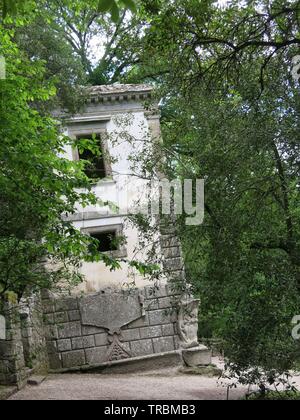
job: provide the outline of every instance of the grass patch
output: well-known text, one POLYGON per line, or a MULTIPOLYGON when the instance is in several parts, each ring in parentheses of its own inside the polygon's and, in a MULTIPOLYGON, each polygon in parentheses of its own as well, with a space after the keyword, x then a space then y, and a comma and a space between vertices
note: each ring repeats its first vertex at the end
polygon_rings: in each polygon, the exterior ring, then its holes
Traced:
POLYGON ((300 400, 300 392, 292 391, 284 391, 278 392, 274 391, 270 391, 263 395, 260 393, 256 393, 249 395, 251 396, 246 397, 247 400, 300 400))

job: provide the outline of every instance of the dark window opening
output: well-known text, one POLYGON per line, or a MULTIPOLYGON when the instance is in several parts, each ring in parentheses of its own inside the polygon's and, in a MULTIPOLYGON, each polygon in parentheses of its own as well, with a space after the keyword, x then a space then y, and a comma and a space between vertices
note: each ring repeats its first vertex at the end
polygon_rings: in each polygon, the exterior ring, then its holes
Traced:
MULTIPOLYGON (((98 155, 87 149, 80 151, 78 150, 79 159, 87 161, 84 171, 88 178, 93 179, 102 179, 107 176, 106 171, 103 150, 100 137, 98 136, 96 139, 99 146, 100 154, 98 155)), ((88 136, 87 135, 83 136, 77 137, 77 139, 92 139, 92 135, 88 136)))
POLYGON ((117 251, 118 249, 117 238, 116 231, 108 231, 106 232, 92 233, 89 235, 93 238, 98 240, 98 251, 100 252, 117 251))

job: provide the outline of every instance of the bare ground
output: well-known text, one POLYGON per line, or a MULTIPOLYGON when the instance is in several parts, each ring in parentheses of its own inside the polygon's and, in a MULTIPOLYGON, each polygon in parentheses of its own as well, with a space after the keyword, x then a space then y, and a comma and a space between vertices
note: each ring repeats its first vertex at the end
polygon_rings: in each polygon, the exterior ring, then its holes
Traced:
MULTIPOLYGON (((227 386, 220 380, 216 377, 209 377, 187 374, 183 374, 175 368, 172 369, 164 369, 159 371, 143 372, 136 374, 112 374, 108 375, 98 374, 69 374, 49 375, 45 381, 39 386, 27 386, 11 397, 10 400, 110 400, 114 401, 121 400, 227 400, 227 386)), ((247 391, 246 387, 239 387, 236 389, 231 389, 229 393, 229 399, 238 399, 244 396, 247 391)), ((300 386, 300 378, 298 375, 295 380, 300 386)), ((214 360, 215 364, 220 364, 220 360, 214 360)))

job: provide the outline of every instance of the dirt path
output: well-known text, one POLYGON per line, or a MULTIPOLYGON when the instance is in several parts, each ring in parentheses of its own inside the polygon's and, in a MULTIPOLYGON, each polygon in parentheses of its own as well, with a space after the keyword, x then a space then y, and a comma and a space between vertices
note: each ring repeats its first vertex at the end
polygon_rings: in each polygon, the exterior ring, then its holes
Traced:
MULTIPOLYGON (((158 374, 152 373, 147 373, 135 375, 70 374, 56 375, 51 375, 39 386, 27 386, 16 394, 9 399, 11 400, 205 400, 209 399, 218 400, 222 400, 227 398, 227 388, 218 384, 217 378, 210 378, 194 375, 179 374, 175 372, 165 371, 158 374)), ((246 389, 230 390, 230 399, 238 399, 244 395, 246 389)))
MULTIPOLYGON (((206 377, 197 375, 185 374, 180 373, 177 368, 148 372, 143 372, 136 374, 127 374, 119 375, 113 374, 107 375, 91 373, 87 374, 69 374, 49 375, 45 381, 39 386, 27 386, 11 397, 10 400, 110 400, 114 401, 123 400, 227 400, 227 388, 225 384, 221 384, 217 377, 206 377)), ((239 387, 236 389, 231 389, 229 393, 229 399, 238 399, 244 396, 247 391, 246 387, 239 387)), ((220 359, 214 358, 213 363, 221 368, 224 365, 220 359)), ((300 390, 300 376, 296 376, 292 379, 300 390)))

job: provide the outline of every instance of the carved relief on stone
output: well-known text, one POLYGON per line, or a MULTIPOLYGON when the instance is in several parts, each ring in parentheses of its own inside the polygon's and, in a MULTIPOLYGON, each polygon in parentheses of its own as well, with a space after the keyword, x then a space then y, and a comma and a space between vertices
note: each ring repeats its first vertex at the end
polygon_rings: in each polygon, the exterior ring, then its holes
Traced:
POLYGON ((145 316, 144 296, 137 292, 125 293, 121 291, 113 291, 109 290, 107 292, 83 297, 80 301, 80 308, 82 323, 84 325, 94 326, 105 329, 108 335, 108 340, 111 344, 106 357, 107 361, 119 360, 128 358, 132 356, 121 343, 121 328, 144 316, 145 316))
POLYGON ((177 327, 178 333, 180 340, 181 347, 186 349, 194 347, 199 346, 197 332, 198 334, 198 315, 199 299, 194 299, 190 297, 183 299, 180 303, 178 314, 177 327))
POLYGON ((107 361, 113 361, 125 359, 131 357, 131 354, 123 347, 119 337, 120 331, 119 334, 115 333, 111 335, 109 333, 108 339, 111 344, 107 354, 107 361))

